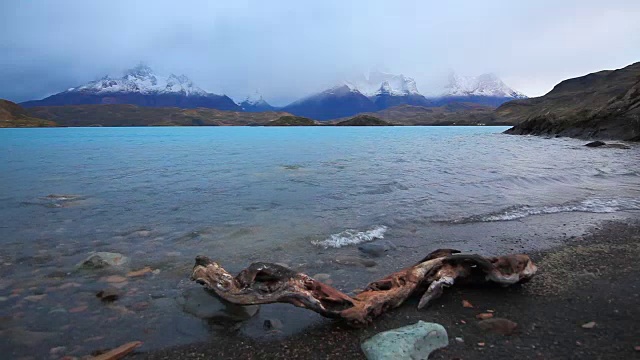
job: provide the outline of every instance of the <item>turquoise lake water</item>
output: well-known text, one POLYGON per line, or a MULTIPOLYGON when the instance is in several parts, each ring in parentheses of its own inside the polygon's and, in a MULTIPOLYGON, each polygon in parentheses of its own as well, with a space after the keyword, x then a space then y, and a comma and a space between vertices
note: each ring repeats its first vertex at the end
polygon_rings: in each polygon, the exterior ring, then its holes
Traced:
MULTIPOLYGON (((557 234, 557 221, 581 224, 602 218, 640 211, 640 149, 586 149, 582 140, 500 135, 507 127, 308 127, 300 128, 224 127, 0 129, 0 329, 0 350, 18 357, 26 354, 47 355, 51 347, 66 346, 65 354, 80 355, 131 340, 134 335, 145 341, 144 350, 220 336, 221 327, 226 337, 229 329, 184 313, 178 300, 184 291, 198 287, 187 279, 195 256, 202 253, 218 260, 233 273, 258 260, 284 263, 307 274, 329 273, 339 289, 352 289, 422 257, 421 253, 440 246, 487 253, 535 248, 557 234), (366 256, 358 252, 357 244, 383 238, 399 246, 369 268, 343 266, 332 261, 338 256, 366 256), (93 251, 118 252, 132 259, 126 268, 97 273, 76 271, 74 267, 93 251), (157 272, 118 283, 125 296, 108 307, 95 298, 95 292, 107 285, 106 276, 119 275, 146 266, 157 272), (522 242, 522 234, 540 235, 540 242, 522 242)), ((234 325, 234 336, 262 337, 261 321, 274 316, 284 320, 284 336, 326 319, 286 305, 263 306, 256 318, 234 325)))

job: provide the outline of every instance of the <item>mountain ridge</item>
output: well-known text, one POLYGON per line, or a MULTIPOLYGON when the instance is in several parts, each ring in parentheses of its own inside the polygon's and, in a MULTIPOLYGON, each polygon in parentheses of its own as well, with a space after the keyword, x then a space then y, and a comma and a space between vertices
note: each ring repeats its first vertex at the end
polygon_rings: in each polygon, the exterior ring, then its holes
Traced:
POLYGON ((148 66, 140 64, 133 68, 126 70, 121 77, 106 76, 79 86, 70 88, 65 91, 52 95, 40 100, 33 100, 20 103, 23 107, 103 104, 128 104, 151 107, 170 107, 193 108, 202 107, 223 110, 230 110, 241 111, 240 107, 228 96, 209 93, 198 87, 185 75, 174 75, 162 76, 158 75, 148 66))

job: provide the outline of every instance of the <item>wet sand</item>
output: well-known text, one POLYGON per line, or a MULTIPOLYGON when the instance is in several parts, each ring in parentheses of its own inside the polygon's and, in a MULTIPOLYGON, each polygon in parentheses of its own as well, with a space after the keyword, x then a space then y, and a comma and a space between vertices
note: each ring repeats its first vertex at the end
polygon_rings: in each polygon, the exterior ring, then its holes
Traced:
POLYGON ((537 277, 525 285, 508 288, 455 287, 446 291, 444 295, 429 308, 420 312, 416 309, 417 299, 411 299, 408 303, 381 316, 369 328, 353 329, 339 322, 323 321, 295 335, 286 337, 276 332, 256 340, 230 331, 227 336, 218 336, 210 341, 148 352, 134 354, 134 358, 147 359, 269 359, 273 358, 300 359, 354 359, 365 358, 360 348, 361 341, 379 332, 414 323, 420 320, 440 323, 448 330, 450 346, 432 354, 431 359, 626 359, 640 358, 640 352, 634 348, 640 345, 640 280, 637 276, 640 272, 640 221, 610 221, 593 229, 587 236, 572 237, 561 246, 531 254, 540 269, 537 277), (506 318, 518 323, 517 332, 508 336, 488 333, 478 328, 475 315, 493 309, 495 317, 506 318), (471 302, 475 308, 463 308, 462 299, 471 302), (596 323, 590 330, 581 326, 592 321, 596 323))

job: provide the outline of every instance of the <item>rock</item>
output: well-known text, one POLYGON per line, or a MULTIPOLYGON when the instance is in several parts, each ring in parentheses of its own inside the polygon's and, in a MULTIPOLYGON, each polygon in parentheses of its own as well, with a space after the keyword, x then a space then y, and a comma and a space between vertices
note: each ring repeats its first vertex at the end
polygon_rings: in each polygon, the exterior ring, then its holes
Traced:
POLYGON ((66 289, 73 288, 81 287, 82 285, 80 283, 72 282, 68 282, 70 283, 66 283, 59 286, 58 289, 62 290, 66 289))
POLYGON ((111 266, 118 267, 116 266, 121 266, 127 263, 129 259, 123 255, 118 253, 106 252, 97 252, 92 254, 76 266, 77 268, 90 270, 93 269, 100 269, 111 266))
POLYGON ((630 149, 630 147, 624 144, 615 143, 611 143, 606 145, 607 148, 627 149, 630 149))
POLYGON ((143 343, 139 341, 133 341, 120 346, 116 348, 90 358, 96 360, 112 360, 121 359, 141 345, 143 343))
POLYGON ((86 311, 88 308, 88 306, 86 305, 83 305, 69 309, 68 313, 77 313, 86 311))
POLYGON ((318 273, 311 277, 314 279, 319 281, 324 282, 330 279, 331 276, 329 274, 323 273, 318 273))
POLYGON ((590 147, 600 147, 609 148, 626 149, 630 149, 630 147, 624 144, 616 143, 607 143, 600 141, 594 141, 589 143, 585 144, 585 146, 590 147))
POLYGON ((464 339, 460 337, 456 337, 455 340, 456 342, 461 344, 464 343, 464 339))
POLYGON ((462 306, 465 308, 473 308, 473 306, 470 302, 466 300, 462 300, 462 306))
POLYGON ((240 321, 247 320, 257 313, 259 305, 243 306, 223 303, 216 297, 203 288, 192 288, 185 291, 177 300, 179 305, 181 305, 184 311, 199 318, 205 319, 218 318, 225 320, 240 321))
POLYGON ((43 299, 47 296, 46 294, 43 294, 39 295, 33 295, 27 296, 23 299, 32 302, 37 302, 43 299))
POLYGON ((583 146, 590 147, 598 147, 607 145, 607 144, 601 141, 594 141, 586 144, 583 146))
POLYGON ((505 318, 489 318, 491 319, 486 319, 479 322, 477 324, 479 328, 485 331, 491 331, 499 334, 506 335, 510 335, 514 332, 517 327, 517 323, 505 318))
POLYGON ((375 242, 358 245, 358 249, 362 252, 373 257, 378 257, 383 256, 386 252, 397 249, 395 245, 389 241, 378 241, 380 242, 375 242))
POLYGON ((64 346, 59 346, 57 347, 51 348, 49 353, 53 356, 57 356, 65 352, 66 351, 66 347, 64 346))
POLYGON ((154 270, 147 266, 139 270, 129 272, 128 274, 127 272, 127 277, 140 277, 153 272, 153 271, 154 270))
POLYGON ((446 331, 442 325, 434 323, 429 323, 421 321, 415 324, 380 333, 368 339, 361 344, 361 347, 368 360, 376 360, 427 359, 434 350, 446 347, 448 344, 448 336, 446 331))
POLYGON ((378 265, 375 261, 354 256, 338 256, 335 260, 336 263, 343 265, 351 266, 355 266, 372 267, 378 265))
POLYGON ((476 315, 476 318, 483 320, 492 318, 494 316, 493 313, 481 313, 476 315))
POLYGON ((123 283, 127 281, 127 278, 119 275, 112 275, 104 278, 101 278, 102 281, 105 281, 109 283, 123 283))
POLYGON ((282 322, 278 319, 266 319, 263 324, 263 328, 266 330, 278 330, 282 328, 283 326, 282 322))
POLYGON ((596 322, 592 321, 587 323, 586 323, 581 326, 582 328, 587 329, 591 329, 595 327, 596 326, 596 322))
POLYGON ((96 294, 96 298, 97 297, 104 302, 112 302, 117 300, 120 298, 121 294, 119 290, 114 288, 109 288, 100 291, 96 294))

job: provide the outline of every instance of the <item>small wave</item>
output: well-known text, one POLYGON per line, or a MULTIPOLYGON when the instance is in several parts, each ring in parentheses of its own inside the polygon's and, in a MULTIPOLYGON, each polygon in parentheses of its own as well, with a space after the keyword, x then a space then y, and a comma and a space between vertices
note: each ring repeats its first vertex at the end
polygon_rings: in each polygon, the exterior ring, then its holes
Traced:
POLYGON ((378 225, 366 231, 360 231, 352 229, 348 229, 337 234, 333 234, 328 238, 324 240, 318 240, 310 242, 314 245, 325 248, 340 248, 344 246, 354 245, 379 239, 383 239, 384 235, 388 228, 383 225, 378 225))
POLYGON ((499 212, 485 215, 479 215, 457 220, 449 222, 458 223, 484 222, 505 221, 516 220, 530 216, 537 215, 551 214, 573 212, 600 213, 612 213, 617 211, 634 210, 640 210, 640 199, 589 199, 576 203, 569 203, 560 205, 548 206, 533 206, 523 205, 508 208, 499 212))

